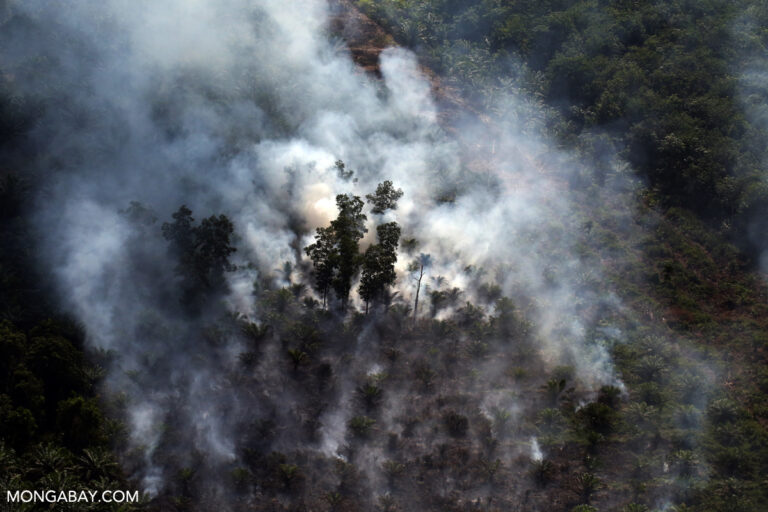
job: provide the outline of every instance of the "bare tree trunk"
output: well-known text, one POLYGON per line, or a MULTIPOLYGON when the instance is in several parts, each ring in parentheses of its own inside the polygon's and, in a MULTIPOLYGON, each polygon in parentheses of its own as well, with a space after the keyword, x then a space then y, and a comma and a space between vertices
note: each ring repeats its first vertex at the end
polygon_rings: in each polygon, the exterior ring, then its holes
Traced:
POLYGON ((419 277, 417 283, 417 289, 415 298, 414 311, 413 315, 414 317, 414 322, 417 317, 418 305, 419 298, 420 286, 422 280, 424 267, 423 262, 420 266, 420 272, 419 277))

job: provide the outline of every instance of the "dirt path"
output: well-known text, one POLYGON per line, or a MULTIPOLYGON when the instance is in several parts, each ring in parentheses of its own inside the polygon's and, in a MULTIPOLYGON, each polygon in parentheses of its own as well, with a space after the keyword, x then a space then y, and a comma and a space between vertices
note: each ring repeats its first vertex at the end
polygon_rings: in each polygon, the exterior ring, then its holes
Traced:
MULTIPOLYGON (((348 46, 353 60, 362 70, 380 79, 379 56, 385 48, 397 46, 397 42, 383 27, 359 10, 352 0, 328 0, 331 9, 330 26, 331 32, 340 36, 348 46)), ((470 116, 487 124, 488 120, 464 101, 456 89, 448 85, 429 68, 421 66, 422 72, 430 81, 433 97, 438 107, 440 124, 448 131, 455 131, 457 120, 470 116)))

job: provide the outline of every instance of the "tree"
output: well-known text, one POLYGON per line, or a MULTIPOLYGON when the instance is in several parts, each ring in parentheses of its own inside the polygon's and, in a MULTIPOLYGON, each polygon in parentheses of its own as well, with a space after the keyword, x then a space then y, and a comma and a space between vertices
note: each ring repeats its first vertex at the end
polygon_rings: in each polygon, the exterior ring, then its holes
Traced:
POLYGON ((317 289, 321 296, 323 307, 325 310, 327 295, 333 281, 334 271, 337 261, 337 256, 333 230, 330 228, 317 228, 317 232, 315 236, 315 243, 305 248, 305 252, 313 262, 315 283, 317 289))
POLYGON ((440 310, 446 307, 454 306, 463 292, 458 287, 454 287, 447 290, 434 290, 430 292, 431 306, 431 316, 435 317, 440 310))
POLYGON ((449 435, 456 438, 461 438, 465 437, 469 428, 469 421, 467 417, 452 410, 443 415, 443 422, 449 435))
POLYGON ((417 286, 414 304, 414 311, 413 313, 414 319, 417 317, 419 296, 421 284, 424 274, 425 269, 431 265, 431 256, 428 254, 421 253, 418 258, 414 259, 408 266, 408 270, 416 281, 417 286))
POLYGON ((169 249, 177 258, 176 272, 185 282, 187 295, 197 295, 200 290, 218 290, 224 286, 224 273, 235 269, 229 262, 229 256, 237 250, 230 244, 234 231, 234 224, 224 215, 213 215, 203 220, 199 226, 195 226, 191 210, 183 205, 172 215, 173 223, 164 223, 161 228, 164 238, 169 241, 169 249))
POLYGON ((181 276, 188 276, 192 274, 194 254, 194 236, 192 211, 183 204, 171 217, 175 220, 171 223, 163 223, 161 228, 163 236, 169 243, 169 250, 176 255, 178 262, 176 269, 176 273, 181 276))
POLYGON ((391 209, 393 210, 397 208, 397 202, 402 196, 404 192, 400 189, 395 189, 390 179, 378 184, 375 193, 366 195, 366 200, 373 205, 372 213, 377 214, 382 214, 387 210, 391 209))
POLYGON ((102 440, 103 436, 102 431, 103 417, 95 401, 81 396, 75 396, 71 398, 58 403, 56 423, 58 431, 62 433, 65 445, 73 449, 81 449, 96 441, 102 440))
POLYGON ((347 426, 354 436, 354 437, 364 439, 368 437, 372 428, 377 421, 367 416, 356 416, 347 421, 347 426))
POLYGON ((576 475, 575 480, 576 491, 580 494, 582 500, 586 505, 590 505, 591 498, 594 493, 601 485, 601 481, 594 474, 587 472, 576 475))
POLYGON ((154 224, 157 220, 156 212, 150 208, 146 207, 141 203, 137 201, 131 201, 129 207, 118 212, 135 225, 144 226, 149 226, 154 224))
POLYGON ((397 223, 391 222, 377 226, 377 232, 378 244, 371 245, 366 251, 363 258, 363 266, 361 282, 359 292, 361 297, 366 303, 366 312, 367 314, 369 302, 381 300, 387 287, 393 285, 396 279, 395 264, 397 260, 397 249, 401 231, 397 223))
POLYGON ((317 289, 322 295, 324 305, 328 289, 332 288, 341 302, 342 310, 346 310, 348 298, 351 289, 352 281, 358 273, 361 263, 361 258, 359 252, 359 241, 367 231, 364 224, 368 217, 361 212, 364 204, 359 197, 349 194, 342 194, 336 196, 336 202, 339 212, 337 218, 326 228, 318 228, 315 237, 315 243, 306 247, 305 252, 313 262, 315 270, 315 278, 317 289))
POLYGON ((118 464, 107 450, 99 449, 84 449, 81 456, 77 457, 77 466, 83 477, 88 481, 100 478, 113 478, 117 473, 118 464))
POLYGON ((288 349, 287 353, 293 365, 294 372, 298 372, 300 366, 309 362, 309 357, 307 353, 298 348, 293 349, 288 349))
POLYGON ((234 225, 225 215, 209 216, 203 220, 200 225, 194 229, 195 241, 195 261, 198 274, 205 285, 209 288, 217 288, 223 281, 224 272, 235 270, 234 266, 229 263, 228 256, 237 250, 229 244, 234 231, 234 225))
MULTIPOLYGON (((337 175, 344 181, 349 181, 354 176, 354 171, 350 169, 347 169, 345 163, 341 160, 337 160, 334 165, 337 171, 337 175)), ((353 181, 357 181, 356 177, 353 181)))
MULTIPOLYGON (((316 289, 321 294, 325 308, 328 289, 332 288, 340 301, 342 311, 346 310, 352 283, 362 268, 363 272, 360 289, 360 296, 366 301, 366 312, 371 301, 379 300, 383 298, 388 286, 392 285, 397 277, 394 268, 397 258, 396 254, 401 232, 400 228, 394 221, 377 226, 377 235, 378 243, 370 246, 362 256, 359 251, 359 242, 367 231, 365 224, 367 217, 362 211, 364 204, 360 197, 350 194, 340 194, 335 197, 339 215, 325 228, 317 228, 314 243, 303 249, 313 263, 316 289)), ((372 213, 381 214, 390 209, 395 209, 397 201, 402 195, 402 190, 394 189, 391 181, 384 181, 378 185, 376 192, 365 196, 369 203, 373 204, 372 213)), ((340 173, 344 170, 343 163, 336 163, 340 173)))
POLYGON ((336 197, 336 201, 339 212, 339 216, 330 224, 335 236, 338 254, 338 269, 332 280, 332 286, 337 296, 341 301, 342 311, 346 311, 347 304, 352 282, 360 269, 361 261, 359 253, 359 242, 367 231, 364 224, 368 217, 361 212, 364 204, 358 196, 341 194, 336 197))
POLYGON ((372 382, 367 382, 359 386, 356 390, 359 398, 365 408, 366 412, 371 412, 378 406, 382 399, 383 391, 379 386, 372 382))
POLYGON ((590 505, 585 504, 581 504, 571 509, 571 512, 598 512, 598 509, 590 505))

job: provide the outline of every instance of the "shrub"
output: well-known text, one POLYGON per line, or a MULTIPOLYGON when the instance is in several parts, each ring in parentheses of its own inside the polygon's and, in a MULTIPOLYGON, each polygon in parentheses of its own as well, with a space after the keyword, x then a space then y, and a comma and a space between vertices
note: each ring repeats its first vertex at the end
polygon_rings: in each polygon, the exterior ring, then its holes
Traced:
POLYGON ((469 421, 467 417, 454 411, 448 411, 443 417, 443 422, 449 435, 452 437, 458 438, 465 437, 469 427, 469 421))
POLYGON ((363 439, 369 437, 372 428, 376 422, 375 420, 366 416, 355 416, 349 420, 347 425, 355 437, 363 439))

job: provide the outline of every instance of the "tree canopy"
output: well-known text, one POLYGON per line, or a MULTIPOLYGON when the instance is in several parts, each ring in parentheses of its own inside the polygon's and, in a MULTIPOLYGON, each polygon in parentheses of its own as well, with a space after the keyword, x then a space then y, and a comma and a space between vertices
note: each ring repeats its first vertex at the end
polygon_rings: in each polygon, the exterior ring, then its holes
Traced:
MULTIPOLYGON (((387 287, 392 285, 396 278, 394 267, 397 258, 396 253, 400 235, 400 228, 396 222, 387 222, 376 227, 378 243, 370 245, 362 255, 360 252, 359 243, 367 231, 365 224, 368 218, 363 212, 364 203, 360 197, 350 194, 340 194, 335 197, 339 215, 326 227, 317 227, 314 243, 303 249, 313 263, 315 285, 325 307, 329 289, 333 289, 336 297, 340 302, 342 312, 346 310, 349 296, 353 283, 362 269, 360 296, 367 304, 380 298, 387 287)), ((372 213, 380 214, 390 209, 396 209, 398 200, 403 194, 402 190, 395 189, 391 181, 384 181, 378 185, 375 193, 366 195, 368 202, 372 204, 372 213)), ((336 167, 343 168, 343 162, 336 167)))

